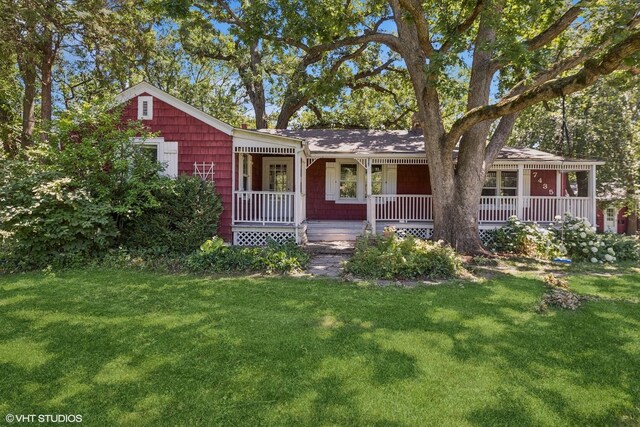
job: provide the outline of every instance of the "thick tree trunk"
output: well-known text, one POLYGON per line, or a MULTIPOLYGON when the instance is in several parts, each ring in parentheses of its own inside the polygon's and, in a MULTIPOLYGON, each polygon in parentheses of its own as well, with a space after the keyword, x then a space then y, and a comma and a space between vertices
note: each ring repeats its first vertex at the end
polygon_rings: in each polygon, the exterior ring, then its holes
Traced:
POLYGON ((578 197, 589 197, 589 171, 577 171, 576 174, 577 187, 578 191, 577 193, 578 197))
POLYGON ((41 67, 41 112, 42 140, 44 141, 48 140, 48 130, 52 117, 52 72, 55 55, 55 51, 52 32, 48 29, 45 29, 45 33, 43 37, 43 52, 41 67))
POLYGON ((480 239, 477 218, 480 199, 484 178, 476 179, 471 179, 468 174, 460 175, 455 172, 453 160, 450 155, 442 157, 442 153, 429 153, 429 166, 431 181, 439 184, 432 187, 433 199, 434 232, 433 239, 445 241, 461 253, 474 254, 486 254, 480 239))
POLYGON ((35 127, 35 108, 36 86, 36 72, 35 67, 32 67, 31 64, 26 64, 21 71, 24 87, 24 91, 22 107, 22 122, 21 143, 23 147, 31 144, 35 127))
POLYGON ((626 234, 632 236, 638 234, 638 212, 637 210, 633 210, 627 219, 627 225, 626 234))

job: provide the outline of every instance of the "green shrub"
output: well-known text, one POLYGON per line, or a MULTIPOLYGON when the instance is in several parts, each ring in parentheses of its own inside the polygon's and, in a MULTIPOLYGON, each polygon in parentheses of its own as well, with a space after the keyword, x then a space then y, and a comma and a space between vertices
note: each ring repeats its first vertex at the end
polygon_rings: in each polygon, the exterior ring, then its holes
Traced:
POLYGON ((492 251, 511 253, 532 257, 546 259, 552 258, 563 254, 562 248, 553 233, 535 223, 529 223, 520 221, 517 217, 513 216, 508 219, 507 224, 494 230, 492 240, 488 246, 492 251))
POLYGON ((120 241, 122 245, 131 248, 158 248, 170 253, 189 253, 197 249, 203 241, 217 234, 218 221, 222 210, 222 203, 213 183, 205 181, 197 177, 181 176, 174 180, 166 180, 152 192, 152 197, 156 200, 157 206, 143 210, 140 214, 123 223, 120 241))
POLYGON ((113 243, 117 233, 114 221, 108 206, 95 199, 84 189, 77 186, 71 178, 60 176, 57 172, 35 170, 28 164, 17 160, 5 162, 2 168, 0 190, 0 255, 4 260, 4 264, 1 268, 7 270, 16 270, 42 267, 48 265, 61 267, 77 263, 86 258, 100 254, 113 243))
POLYGON ((596 228, 589 223, 586 218, 575 217, 569 213, 565 213, 564 216, 557 216, 552 224, 550 228, 554 233, 556 238, 561 244, 563 249, 570 258, 575 261, 587 261, 593 263, 615 262, 617 260, 616 253, 613 248, 609 246, 603 241, 602 236, 596 233, 596 228))
POLYGON ((636 236, 627 236, 616 234, 611 234, 607 233, 602 236, 602 240, 607 248, 611 248, 614 253, 617 260, 622 261, 640 261, 640 237, 636 236))
POLYGON ((186 264, 188 269, 195 272, 219 273, 224 272, 254 272, 277 273, 288 273, 304 269, 308 264, 309 256, 293 242, 283 243, 270 242, 266 247, 244 247, 226 246, 218 236, 205 242, 198 251, 188 258, 186 264))
POLYGON ((346 265, 345 271, 359 277, 377 279, 415 279, 426 278, 431 279, 450 278, 454 277, 461 271, 462 265, 461 261, 453 249, 441 242, 433 242, 417 239, 411 236, 400 238, 396 235, 391 235, 387 237, 378 237, 370 236, 361 238, 357 241, 354 254, 346 265))

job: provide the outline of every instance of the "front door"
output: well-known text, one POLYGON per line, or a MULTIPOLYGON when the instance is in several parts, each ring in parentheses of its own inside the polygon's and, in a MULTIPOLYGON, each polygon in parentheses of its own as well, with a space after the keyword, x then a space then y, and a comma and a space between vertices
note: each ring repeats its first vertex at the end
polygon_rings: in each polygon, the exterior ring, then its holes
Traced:
POLYGON ((282 222, 293 222, 294 196, 290 194, 293 190, 293 158, 281 157, 268 157, 263 159, 263 175, 262 186, 264 191, 269 193, 264 201, 264 205, 262 211, 267 221, 282 222))

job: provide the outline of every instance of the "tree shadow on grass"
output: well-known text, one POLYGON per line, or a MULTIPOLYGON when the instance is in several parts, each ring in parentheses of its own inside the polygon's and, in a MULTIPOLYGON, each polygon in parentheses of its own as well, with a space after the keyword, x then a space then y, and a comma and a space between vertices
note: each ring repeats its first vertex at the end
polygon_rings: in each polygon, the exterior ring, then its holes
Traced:
POLYGON ((540 424, 539 415, 527 409, 533 399, 560 421, 616 421, 620 410, 613 402, 594 415, 580 412, 572 400, 581 399, 580 388, 608 389, 615 399, 640 402, 640 374, 633 347, 639 336, 629 332, 640 320, 631 308, 610 303, 590 303, 578 312, 537 315, 532 309, 544 290, 539 281, 503 276, 501 284, 443 286, 414 290, 363 288, 329 281, 274 279, 212 279, 103 271, 64 273, 58 277, 28 276, 0 280, 0 361, 3 375, 0 381, 1 409, 18 413, 83 413, 87 424, 181 425, 416 425, 426 420, 483 425, 506 423, 523 425, 540 424), (561 381, 545 386, 544 377, 561 377, 561 381))

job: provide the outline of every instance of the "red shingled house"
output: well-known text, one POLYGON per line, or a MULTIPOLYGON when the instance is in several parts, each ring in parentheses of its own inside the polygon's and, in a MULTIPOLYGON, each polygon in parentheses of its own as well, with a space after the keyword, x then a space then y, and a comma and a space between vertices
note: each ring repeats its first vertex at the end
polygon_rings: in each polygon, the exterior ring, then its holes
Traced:
MULTIPOLYGON (((310 240, 353 239, 368 227, 375 233, 390 224, 420 237, 430 237, 433 228, 431 186, 428 169, 421 133, 414 131, 337 130, 251 130, 235 128, 146 83, 141 83, 119 94, 116 101, 124 105, 123 120, 139 120, 159 137, 139 142, 155 151, 158 161, 165 163, 166 175, 194 174, 214 181, 223 201, 224 211, 220 220, 219 236, 238 245, 262 245, 270 238, 281 240, 292 238, 299 242, 310 240)), ((533 149, 504 148, 487 176, 478 216, 481 232, 501 225, 513 214, 526 221, 551 222, 555 216, 568 212, 596 223, 595 169, 602 162, 564 158, 533 149), (563 174, 577 171, 589 171, 589 197, 570 197, 565 192, 563 174)))

